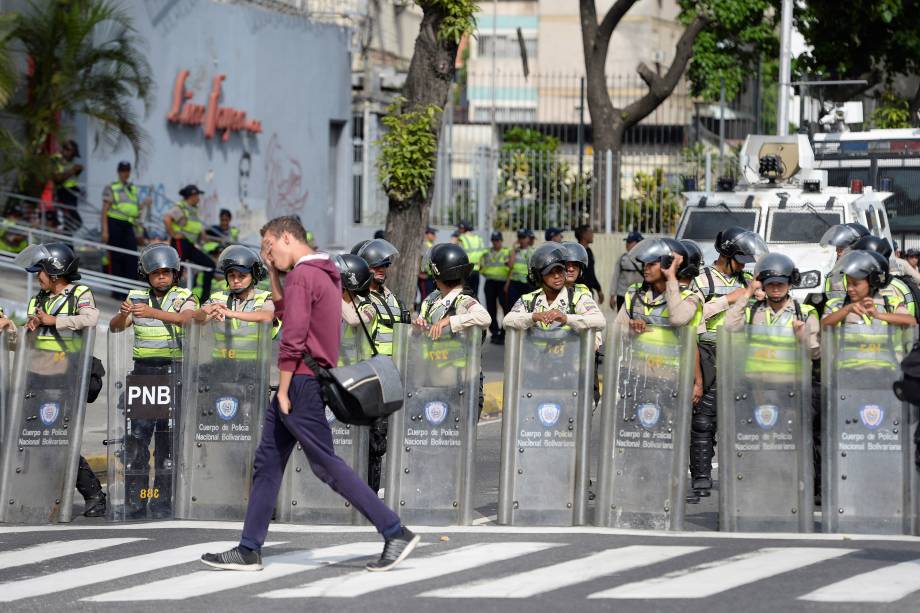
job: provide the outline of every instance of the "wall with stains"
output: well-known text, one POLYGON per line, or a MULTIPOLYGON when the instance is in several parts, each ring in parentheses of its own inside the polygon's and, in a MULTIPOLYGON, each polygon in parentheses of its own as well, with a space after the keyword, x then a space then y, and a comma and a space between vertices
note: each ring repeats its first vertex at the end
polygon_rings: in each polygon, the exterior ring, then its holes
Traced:
MULTIPOLYGON (((257 230, 266 219, 283 214, 299 214, 321 244, 332 243, 350 201, 350 63, 348 34, 340 28, 253 7, 200 0, 147 0, 124 3, 144 39, 156 86, 151 106, 143 124, 149 136, 146 151, 135 171, 134 180, 153 195, 153 224, 171 207, 181 187, 192 182, 205 192, 200 207, 205 223, 216 223, 220 207, 230 209, 245 241, 257 241, 257 230), (183 71, 189 71, 179 95, 180 107, 176 114, 176 78, 183 71), (224 74, 218 98, 214 79, 224 74), (166 120, 172 110, 177 121, 166 120)), ((115 179, 118 160, 134 160, 130 147, 123 143, 115 152, 92 146, 96 138, 92 122, 78 122, 85 127, 82 142, 87 174, 87 199, 100 204, 103 186, 115 179)))

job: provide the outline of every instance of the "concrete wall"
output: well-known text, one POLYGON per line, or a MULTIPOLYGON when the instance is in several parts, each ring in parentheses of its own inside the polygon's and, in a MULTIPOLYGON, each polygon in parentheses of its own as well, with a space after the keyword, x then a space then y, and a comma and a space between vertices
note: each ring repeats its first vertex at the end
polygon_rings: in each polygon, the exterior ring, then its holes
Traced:
MULTIPOLYGON (((147 55, 157 87, 144 126, 150 136, 147 151, 135 173, 135 182, 157 187, 153 214, 162 215, 183 185, 193 182, 206 192, 200 205, 205 222, 216 223, 219 208, 231 209, 245 239, 255 239, 259 227, 268 218, 282 214, 299 214, 321 244, 333 243, 335 233, 350 221, 351 117, 349 37, 346 31, 335 25, 315 24, 297 16, 275 13, 253 7, 198 0, 149 0, 122 3, 133 17, 139 34, 148 42, 147 55), (182 69, 190 71, 185 87, 192 95, 188 102, 207 106, 215 75, 225 74, 219 105, 245 111, 248 119, 261 121, 261 133, 233 132, 226 141, 218 135, 206 139, 202 126, 167 123, 175 80, 182 69)), ((87 167, 87 197, 100 204, 102 188, 114 178, 118 160, 134 158, 126 143, 113 152, 94 148, 94 125, 88 124, 80 138, 87 167)), ((98 224, 98 219, 89 219, 88 225, 98 224)))

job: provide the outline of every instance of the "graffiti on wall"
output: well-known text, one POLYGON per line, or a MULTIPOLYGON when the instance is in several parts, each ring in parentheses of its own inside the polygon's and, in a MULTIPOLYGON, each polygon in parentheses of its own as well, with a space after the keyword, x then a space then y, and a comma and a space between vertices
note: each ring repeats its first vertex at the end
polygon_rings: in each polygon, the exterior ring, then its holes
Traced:
POLYGON ((304 173, 300 161, 284 149, 277 134, 273 134, 268 144, 265 161, 267 211, 270 217, 282 215, 292 215, 302 213, 307 204, 309 192, 304 182, 304 173))

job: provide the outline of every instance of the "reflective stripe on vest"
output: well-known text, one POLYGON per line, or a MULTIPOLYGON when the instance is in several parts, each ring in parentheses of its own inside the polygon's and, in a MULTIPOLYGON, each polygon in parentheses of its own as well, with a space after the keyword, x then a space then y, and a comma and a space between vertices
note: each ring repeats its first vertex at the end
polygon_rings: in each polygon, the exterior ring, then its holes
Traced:
POLYGON ((119 181, 115 181, 110 186, 112 193, 112 200, 108 211, 107 216, 112 219, 134 223, 139 215, 139 196, 137 186, 133 184, 124 184, 119 181))
MULTIPOLYGON (((629 287, 624 298, 624 304, 630 319, 637 319, 656 326, 672 327, 666 298, 663 293, 647 304, 640 294, 643 284, 639 283, 629 287), (633 306, 636 302, 641 308, 637 311, 633 306)), ((687 325, 697 328, 702 318, 702 308, 698 308, 693 318, 687 325)), ((680 292, 680 297, 684 299, 696 293, 687 287, 681 287, 680 292)))
POLYGON ((492 280, 507 281, 510 270, 507 264, 511 251, 507 248, 502 248, 497 251, 490 249, 483 255, 480 264, 480 273, 487 279, 492 280))
POLYGON ((395 295, 391 292, 387 292, 385 296, 373 291, 369 294, 371 302, 376 308, 378 317, 376 330, 372 337, 379 354, 392 356, 393 350, 393 341, 394 325, 401 320, 402 307, 395 295))
POLYGON ((861 369, 872 368, 890 370, 895 370, 899 368, 899 361, 894 351, 895 343, 899 341, 901 337, 900 330, 880 320, 873 320, 871 325, 844 325, 837 328, 836 369, 861 369))
MULTIPOLYGON (((216 325, 214 332, 215 339, 218 345, 213 352, 213 357, 221 359, 256 360, 258 356, 260 322, 248 322, 232 318, 226 318, 223 327, 216 325)), ((253 312, 261 310, 265 302, 271 296, 269 292, 257 290, 251 298, 242 302, 237 301, 237 305, 242 307, 231 309, 242 312, 253 312)), ((214 302, 226 304, 230 309, 233 303, 229 301, 230 294, 224 290, 212 294, 211 298, 214 302)))
MULTIPOLYGON (((727 295, 740 288, 747 287, 736 276, 726 277, 716 269, 708 266, 698 278, 707 278, 707 286, 712 279, 712 286, 702 293, 706 301, 727 295), (708 276, 705 271, 709 272, 708 276)), ((711 316, 705 321, 706 331, 700 335, 700 341, 712 343, 716 342, 718 328, 723 326, 726 310, 711 316)), ((750 273, 742 272, 746 282, 751 280, 750 273)))
POLYGON ((458 236, 459 243, 467 254, 470 262, 475 267, 486 252, 486 248, 482 238, 477 234, 468 231, 458 236))
MULTIPOLYGON (((784 309, 776 319, 770 320, 774 313, 769 306, 765 307, 765 324, 751 324, 754 312, 752 305, 745 308, 745 319, 748 324, 748 352, 746 357, 745 368, 747 373, 795 374, 800 368, 802 357, 799 340, 794 333, 793 324, 796 319, 795 313, 784 309)), ((805 305, 800 307, 803 322, 815 311, 813 307, 805 305)))
POLYGON ((528 283, 529 261, 532 255, 534 249, 531 247, 516 250, 515 260, 511 268, 511 280, 522 283, 528 283))
POLYGON ((188 240, 193 243, 197 241, 203 228, 203 224, 200 219, 198 209, 190 205, 181 199, 177 204, 178 208, 182 211, 185 222, 181 226, 174 222, 172 224, 172 230, 179 232, 188 240))
MULTIPOLYGON (((649 324, 643 333, 637 335, 632 342, 634 346, 634 356, 644 361, 650 369, 664 367, 675 368, 679 367, 680 343, 675 327, 671 324, 667 302, 663 293, 652 302, 646 303, 640 293, 643 284, 634 284, 628 289, 624 299, 624 305, 629 318, 643 321, 649 324), (633 308, 638 303, 639 309, 633 308)), ((696 329, 702 316, 699 307, 689 325, 696 329)), ((681 298, 686 298, 695 292, 687 287, 680 291, 681 298)))
MULTIPOLYGON (((60 154, 55 154, 51 156, 52 161, 55 166, 56 173, 63 173, 67 168, 67 164, 62 155, 60 154)), ((75 175, 73 175, 63 181, 60 185, 60 187, 72 190, 78 189, 79 185, 75 175)), ((74 166, 71 161, 71 166, 74 166)))
MULTIPOLYGON (((134 344, 133 355, 134 359, 149 359, 156 358, 179 359, 183 353, 179 342, 185 333, 183 327, 171 324, 166 324, 160 320, 152 318, 140 318, 134 317, 134 344)), ((193 295, 188 289, 173 286, 169 290, 160 302, 161 311, 179 313, 178 308, 193 295)), ((153 307, 149 289, 130 290, 128 297, 128 302, 138 302, 153 307)))
MULTIPOLYGON (((75 285, 72 289, 66 290, 60 294, 46 297, 41 305, 37 303, 38 296, 33 297, 30 301, 27 308, 27 317, 33 317, 40 306, 45 313, 56 316, 69 316, 78 314, 77 304, 81 296, 91 290, 85 285, 75 285)), ((78 331, 66 329, 58 329, 53 326, 42 326, 37 329, 35 348, 42 351, 73 353, 83 348, 82 334, 78 331)))
POLYGON ((844 299, 847 294, 847 284, 845 275, 840 275, 839 280, 836 280, 829 275, 825 279, 824 288, 825 300, 828 301, 834 299, 844 299))

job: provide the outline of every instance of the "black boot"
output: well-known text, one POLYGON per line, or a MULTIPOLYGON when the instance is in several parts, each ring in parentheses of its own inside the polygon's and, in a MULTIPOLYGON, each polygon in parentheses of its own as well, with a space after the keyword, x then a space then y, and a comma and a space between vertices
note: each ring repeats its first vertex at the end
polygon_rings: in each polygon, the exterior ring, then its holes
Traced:
POLYGON ((98 496, 85 499, 85 509, 83 515, 86 517, 102 517, 106 515, 107 506, 105 493, 100 491, 98 496))
POLYGON ((85 501, 84 517, 97 517, 104 516, 106 512, 106 497, 98 478, 83 456, 81 456, 76 479, 76 488, 83 497, 85 501))

